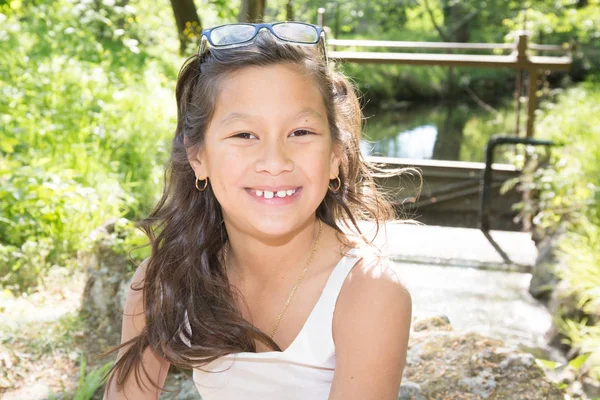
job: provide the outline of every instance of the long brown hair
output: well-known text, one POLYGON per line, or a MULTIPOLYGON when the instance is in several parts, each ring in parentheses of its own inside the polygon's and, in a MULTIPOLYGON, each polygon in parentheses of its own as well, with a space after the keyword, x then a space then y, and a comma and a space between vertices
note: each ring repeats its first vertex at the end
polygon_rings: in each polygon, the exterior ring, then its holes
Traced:
POLYGON ((313 77, 322 95, 327 112, 332 141, 341 145, 340 190, 335 193, 329 191, 316 210, 317 217, 341 234, 343 226, 363 237, 357 222, 361 220, 375 221, 378 232, 380 222, 395 219, 396 215, 386 196, 375 185, 373 176, 394 176, 405 170, 386 170, 365 161, 360 151, 362 113, 355 89, 346 77, 324 62, 315 48, 277 42, 269 33, 260 33, 253 44, 232 49, 218 50, 212 49, 201 57, 195 55, 187 59, 179 73, 176 89, 177 123, 170 159, 165 174, 162 198, 148 217, 137 223, 148 236, 152 250, 142 287, 133 289, 143 290, 146 326, 139 335, 109 351, 126 348, 109 373, 111 381, 115 376, 120 387, 133 371, 138 382, 143 351, 148 347, 156 354, 180 368, 198 368, 222 356, 237 352, 256 352, 255 339, 260 341, 276 351, 282 351, 271 338, 244 319, 235 307, 234 298, 220 255, 228 238, 219 204, 210 187, 200 193, 195 187, 195 175, 186 155, 190 148, 201 148, 205 132, 215 109, 215 103, 220 84, 230 73, 248 66, 263 66, 285 63, 301 68, 313 77), (186 314, 191 330, 183 328, 186 314))

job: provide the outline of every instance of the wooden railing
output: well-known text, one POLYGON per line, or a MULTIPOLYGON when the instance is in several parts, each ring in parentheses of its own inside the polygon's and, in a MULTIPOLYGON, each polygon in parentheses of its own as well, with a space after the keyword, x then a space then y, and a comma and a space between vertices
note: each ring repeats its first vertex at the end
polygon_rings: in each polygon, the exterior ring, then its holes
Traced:
POLYGON ((572 56, 573 46, 546 45, 529 43, 529 34, 524 31, 516 31, 514 44, 498 43, 422 42, 363 40, 350 40, 328 39, 328 58, 347 62, 360 63, 422 65, 435 65, 453 67, 511 68, 528 71, 528 114, 526 130, 526 138, 532 138, 534 131, 534 121, 537 101, 538 78, 541 70, 558 70, 565 71, 569 69, 572 63, 572 56), (421 52, 371 51, 360 51, 352 50, 340 51, 339 47, 363 48, 372 49, 376 48, 387 49, 413 49, 421 52), (508 54, 456 54, 460 51, 492 51, 511 52, 508 54), (535 52, 555 52, 564 53, 560 56, 543 56, 531 53, 535 52), (423 52, 422 49, 447 51, 445 53, 423 52))

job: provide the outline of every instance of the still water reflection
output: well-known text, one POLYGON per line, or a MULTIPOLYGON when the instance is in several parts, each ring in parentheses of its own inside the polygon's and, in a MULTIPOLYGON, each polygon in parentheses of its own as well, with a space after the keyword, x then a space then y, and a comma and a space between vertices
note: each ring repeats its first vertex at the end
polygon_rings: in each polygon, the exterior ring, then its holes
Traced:
MULTIPOLYGON (((402 108, 393 110, 369 109, 363 111, 367 119, 361 148, 363 155, 376 155, 392 157, 424 159, 471 161, 483 162, 485 158, 485 146, 492 135, 500 135, 513 136, 515 115, 511 102, 504 102, 505 106, 489 111, 471 103, 443 103, 402 108)), ((501 162, 508 162, 501 150, 496 152, 496 161, 501 162)))

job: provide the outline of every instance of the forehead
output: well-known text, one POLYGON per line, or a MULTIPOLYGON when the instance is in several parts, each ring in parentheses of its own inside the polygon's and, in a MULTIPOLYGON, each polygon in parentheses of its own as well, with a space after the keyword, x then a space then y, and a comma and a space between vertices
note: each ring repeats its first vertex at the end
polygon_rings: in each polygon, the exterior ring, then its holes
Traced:
POLYGON ((277 64, 268 66, 246 67, 230 74, 222 80, 217 94, 215 112, 212 121, 218 121, 229 114, 234 113, 240 113, 272 118, 283 118, 300 113, 308 118, 312 117, 317 118, 319 114, 326 119, 326 111, 322 96, 317 85, 315 78, 308 74, 304 68, 286 64, 277 64), (305 112, 312 109, 317 113, 305 112))

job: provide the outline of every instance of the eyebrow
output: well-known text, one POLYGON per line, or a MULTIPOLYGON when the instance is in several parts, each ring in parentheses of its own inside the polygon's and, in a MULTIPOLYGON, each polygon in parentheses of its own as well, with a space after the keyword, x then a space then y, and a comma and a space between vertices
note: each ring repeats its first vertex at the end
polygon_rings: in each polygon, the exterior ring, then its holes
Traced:
MULTIPOLYGON (((252 120, 254 117, 248 114, 240 112, 231 112, 221 119, 218 124, 222 126, 238 120, 252 120)), ((314 117, 325 121, 325 119, 321 113, 310 107, 306 107, 297 114, 293 119, 296 120, 305 117, 314 117)))

